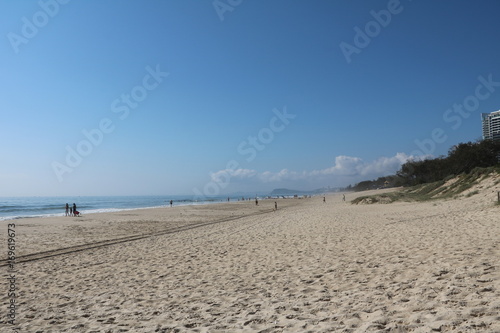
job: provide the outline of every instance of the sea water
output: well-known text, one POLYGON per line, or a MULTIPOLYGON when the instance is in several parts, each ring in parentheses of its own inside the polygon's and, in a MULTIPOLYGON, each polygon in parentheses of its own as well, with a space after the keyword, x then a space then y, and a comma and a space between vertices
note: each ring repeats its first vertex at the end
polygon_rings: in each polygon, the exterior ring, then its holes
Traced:
MULTIPOLYGON (((173 200, 173 206, 205 204, 227 201, 227 197, 219 197, 205 198, 202 200, 197 200, 192 197, 175 195, 177 196, 87 196, 65 197, 0 197, 0 221, 23 218, 36 217, 64 216, 66 202, 71 208, 74 202, 79 212, 83 215, 92 213, 109 212, 147 208, 165 207, 170 205, 170 200, 173 200)), ((230 200, 237 200, 233 198, 230 200)))

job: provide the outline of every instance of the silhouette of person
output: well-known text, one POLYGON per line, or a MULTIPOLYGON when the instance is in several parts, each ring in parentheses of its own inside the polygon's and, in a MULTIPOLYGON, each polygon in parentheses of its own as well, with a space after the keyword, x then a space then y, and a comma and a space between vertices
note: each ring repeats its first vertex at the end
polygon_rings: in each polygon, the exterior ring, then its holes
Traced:
POLYGON ((69 205, 70 204, 66 203, 65 208, 65 216, 68 216, 69 214, 69 205))

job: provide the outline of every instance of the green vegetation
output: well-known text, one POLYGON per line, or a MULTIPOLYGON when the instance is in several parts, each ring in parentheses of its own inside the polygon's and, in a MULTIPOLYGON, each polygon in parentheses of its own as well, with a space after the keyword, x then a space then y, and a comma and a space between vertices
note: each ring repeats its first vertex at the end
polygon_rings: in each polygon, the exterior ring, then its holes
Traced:
POLYGON ((466 195, 466 197, 470 197, 474 195, 479 194, 479 192, 480 191, 476 190, 472 192, 471 192, 466 195))
POLYGON ((376 180, 363 181, 352 187, 350 186, 345 190, 362 191, 373 189, 384 188, 404 186, 406 181, 401 177, 397 175, 389 175, 391 176, 380 177, 376 180))
POLYGON ((442 157, 416 161, 409 161, 403 165, 397 174, 405 186, 412 186, 425 183, 429 183, 452 178, 461 174, 469 174, 474 170, 478 168, 485 168, 498 166, 500 154, 500 141, 483 140, 478 142, 461 143, 455 146, 450 149, 447 157, 442 157))
MULTIPOLYGON (((455 198, 478 183, 483 178, 493 173, 500 173, 500 167, 491 167, 487 168, 478 168, 474 169, 468 174, 462 174, 457 177, 449 178, 431 183, 421 184, 405 188, 395 192, 379 194, 368 196, 361 196, 350 202, 354 204, 365 203, 391 203, 395 201, 427 201, 431 200, 455 198)), ((479 193, 478 189, 466 194, 466 197, 470 197, 479 193)))
MULTIPOLYGON (((372 189, 404 186, 406 187, 433 183, 441 181, 446 182, 461 174, 469 175, 472 171, 481 172, 479 168, 499 167, 500 151, 500 141, 483 140, 476 142, 460 143, 449 150, 447 157, 442 156, 434 159, 416 160, 410 160, 401 166, 401 168, 396 175, 381 177, 376 180, 371 180, 363 181, 353 186, 349 186, 346 190, 361 191, 372 189)), ((431 192, 432 186, 439 187, 440 185, 435 184, 426 189, 431 192)))
MULTIPOLYGON (((442 156, 438 158, 421 160, 411 160, 402 165, 396 175, 381 177, 376 180, 361 182, 352 187, 347 188, 356 191, 373 189, 404 186, 403 190, 392 193, 381 194, 373 196, 361 196, 351 202, 355 203, 388 203, 396 201, 421 201, 456 197, 476 184, 484 176, 494 172, 500 174, 500 141, 484 140, 476 142, 461 143, 451 148, 446 157, 442 156)), ((467 193, 467 197, 479 194, 478 190, 467 193)), ((495 184, 500 183, 499 179, 495 184)))

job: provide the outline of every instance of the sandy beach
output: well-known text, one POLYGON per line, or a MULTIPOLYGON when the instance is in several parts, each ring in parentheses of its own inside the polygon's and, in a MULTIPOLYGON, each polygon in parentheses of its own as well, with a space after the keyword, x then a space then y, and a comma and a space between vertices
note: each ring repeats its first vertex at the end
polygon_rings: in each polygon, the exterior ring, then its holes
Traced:
MULTIPOLYGON (((84 216, 4 221, 0 238, 6 253, 8 223, 15 223, 16 235, 16 325, 24 332, 325 332, 500 332, 500 207, 493 205, 497 195, 489 189, 469 198, 418 203, 400 202, 389 204, 353 205, 348 202, 359 194, 347 193, 347 203, 338 195, 311 198, 278 200, 279 211, 273 212, 274 200, 262 200, 257 207, 253 201, 210 205, 137 210, 84 216)), ((13 326, 7 322, 8 304, 6 279, 1 279, 2 311, 0 330, 7 333, 13 326)), ((1 266, 2 277, 7 275, 8 266, 1 266)))

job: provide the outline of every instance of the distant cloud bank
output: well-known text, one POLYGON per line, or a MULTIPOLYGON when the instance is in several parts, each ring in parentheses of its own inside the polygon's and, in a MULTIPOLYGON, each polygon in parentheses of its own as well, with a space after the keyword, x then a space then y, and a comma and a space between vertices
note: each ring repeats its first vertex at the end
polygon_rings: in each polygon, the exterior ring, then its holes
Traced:
POLYGON ((250 180, 253 182, 267 183, 290 182, 299 181, 313 184, 325 181, 336 182, 335 180, 346 181, 346 180, 359 181, 367 179, 371 179, 396 173, 404 163, 411 159, 417 159, 417 157, 403 153, 398 153, 391 157, 381 157, 373 161, 367 162, 360 158, 356 157, 342 155, 336 157, 332 166, 324 169, 308 171, 295 171, 287 169, 283 169, 277 172, 267 171, 260 172, 256 170, 242 168, 234 170, 230 169, 225 169, 210 174, 213 182, 221 182, 226 181, 242 182, 250 180))

